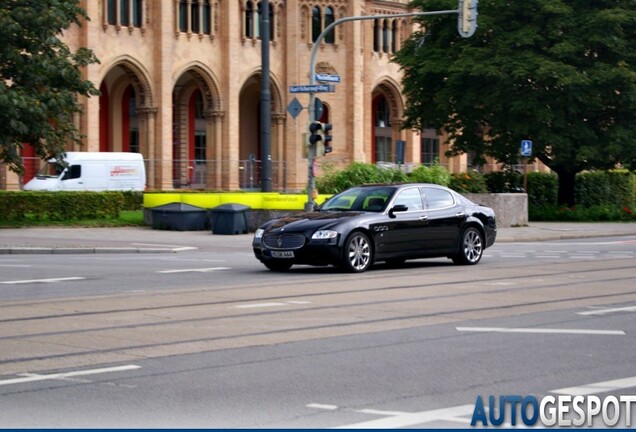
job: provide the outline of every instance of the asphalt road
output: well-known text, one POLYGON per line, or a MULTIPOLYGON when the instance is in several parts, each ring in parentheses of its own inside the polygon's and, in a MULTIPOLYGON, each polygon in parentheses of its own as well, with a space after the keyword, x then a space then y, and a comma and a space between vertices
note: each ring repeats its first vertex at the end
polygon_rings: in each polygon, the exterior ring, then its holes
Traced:
POLYGON ((636 390, 636 322, 633 318, 636 308, 636 236, 500 243, 488 250, 479 266, 454 266, 446 259, 415 261, 397 269, 381 265, 362 275, 337 274, 328 268, 295 267, 287 274, 270 273, 243 246, 230 242, 218 250, 187 249, 176 253, 26 254, 0 255, 0 424, 7 428, 40 427, 162 427, 187 428, 468 427, 477 396, 513 394, 543 396, 564 389, 576 394, 586 387, 599 394, 634 394, 636 390))

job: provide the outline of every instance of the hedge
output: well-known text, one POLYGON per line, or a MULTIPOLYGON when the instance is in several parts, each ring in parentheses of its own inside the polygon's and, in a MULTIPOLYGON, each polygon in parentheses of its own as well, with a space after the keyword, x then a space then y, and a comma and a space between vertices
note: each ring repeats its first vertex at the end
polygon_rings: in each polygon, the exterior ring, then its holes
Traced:
POLYGON ((19 221, 27 219, 57 221, 118 218, 121 210, 137 210, 141 209, 143 194, 139 192, 121 192, 117 191, 101 192, 61 192, 11 191, 0 191, 0 221, 19 221))

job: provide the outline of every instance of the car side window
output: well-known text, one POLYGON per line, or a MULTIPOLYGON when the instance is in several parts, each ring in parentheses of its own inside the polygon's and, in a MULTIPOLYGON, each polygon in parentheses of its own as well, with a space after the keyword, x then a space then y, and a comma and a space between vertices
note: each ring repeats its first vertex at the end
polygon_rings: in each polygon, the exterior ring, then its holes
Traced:
POLYGON ((403 190, 399 193, 394 202, 393 205, 405 205, 408 207, 408 211, 415 211, 422 210, 423 208, 421 196, 418 188, 411 188, 403 190))
POLYGON ((451 193, 447 191, 441 189, 433 188, 424 188, 426 200, 428 204, 428 208, 432 210, 435 209, 450 207, 455 203, 454 199, 451 193))

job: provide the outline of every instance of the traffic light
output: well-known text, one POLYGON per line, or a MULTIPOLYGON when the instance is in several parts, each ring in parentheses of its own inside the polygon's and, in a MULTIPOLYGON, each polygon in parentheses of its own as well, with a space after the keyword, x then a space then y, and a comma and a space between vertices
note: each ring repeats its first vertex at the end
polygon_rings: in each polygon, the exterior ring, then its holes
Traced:
POLYGON ((478 0, 459 0, 458 10, 459 14, 458 19, 458 31, 461 36, 465 38, 471 37, 475 33, 477 26, 477 10, 478 0))
POLYGON ((309 126, 308 131, 309 129, 308 145, 315 145, 315 156, 319 157, 331 152, 332 148, 330 144, 332 140, 332 136, 329 134, 332 129, 332 125, 328 123, 322 123, 318 121, 314 121, 309 126))

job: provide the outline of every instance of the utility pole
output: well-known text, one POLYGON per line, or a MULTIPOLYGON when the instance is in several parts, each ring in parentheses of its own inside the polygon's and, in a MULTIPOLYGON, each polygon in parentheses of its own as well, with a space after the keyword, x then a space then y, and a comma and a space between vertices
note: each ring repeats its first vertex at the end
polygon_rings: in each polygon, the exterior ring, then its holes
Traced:
MULTIPOLYGON (((309 71, 310 79, 310 85, 312 86, 316 84, 315 70, 316 56, 321 42, 328 33, 332 31, 334 27, 345 22, 367 20, 422 16, 427 16, 447 14, 458 14, 458 32, 463 37, 469 37, 473 35, 476 29, 477 7, 478 0, 458 0, 458 9, 436 11, 407 13, 388 15, 375 15, 347 17, 336 20, 325 28, 314 42, 311 54, 309 71)), ((305 205, 305 211, 313 211, 315 204, 313 195, 315 188, 314 163, 315 161, 315 146, 309 146, 308 151, 308 173, 307 202, 305 205)), ((309 124, 311 124, 316 120, 315 115, 315 92, 309 92, 309 107, 308 105, 309 124)))
POLYGON ((260 133, 261 143, 261 162, 262 166, 261 175, 261 192, 271 192, 272 188, 271 169, 271 108, 270 71, 270 54, 269 50, 270 34, 269 0, 261 0, 261 22, 260 26, 262 65, 261 88, 260 122, 261 129, 260 133))

